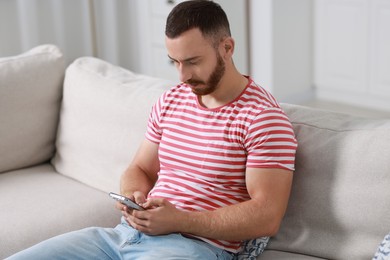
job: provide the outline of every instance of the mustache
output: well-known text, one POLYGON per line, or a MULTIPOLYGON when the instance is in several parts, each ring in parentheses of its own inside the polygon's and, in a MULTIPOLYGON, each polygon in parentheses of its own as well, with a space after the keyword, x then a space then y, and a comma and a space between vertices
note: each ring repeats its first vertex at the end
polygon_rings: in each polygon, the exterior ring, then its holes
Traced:
POLYGON ((206 84, 204 81, 191 79, 184 82, 186 84, 193 85, 202 84, 206 84))

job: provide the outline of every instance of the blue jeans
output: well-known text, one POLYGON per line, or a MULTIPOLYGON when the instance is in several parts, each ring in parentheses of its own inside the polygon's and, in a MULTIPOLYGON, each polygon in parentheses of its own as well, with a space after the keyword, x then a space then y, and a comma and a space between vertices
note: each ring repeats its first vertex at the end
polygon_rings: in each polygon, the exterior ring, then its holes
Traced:
POLYGON ((94 227, 68 233, 49 239, 16 254, 8 258, 10 260, 25 259, 38 259, 42 260, 47 259, 53 260, 54 259, 89 259, 135 259, 139 260, 172 259, 232 259, 232 255, 225 251, 202 241, 185 237, 180 234, 172 234, 160 236, 148 236, 130 227, 127 223, 122 221, 116 228, 100 228, 94 227))

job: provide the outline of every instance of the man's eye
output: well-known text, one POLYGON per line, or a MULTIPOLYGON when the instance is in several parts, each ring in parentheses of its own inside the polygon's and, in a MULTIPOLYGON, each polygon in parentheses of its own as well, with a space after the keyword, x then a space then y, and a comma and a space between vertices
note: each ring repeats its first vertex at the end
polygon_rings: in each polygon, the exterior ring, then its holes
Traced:
POLYGON ((191 65, 196 65, 199 63, 196 61, 188 61, 188 64, 191 65))
POLYGON ((173 60, 171 58, 170 63, 176 66, 180 63, 177 62, 179 61, 173 60))

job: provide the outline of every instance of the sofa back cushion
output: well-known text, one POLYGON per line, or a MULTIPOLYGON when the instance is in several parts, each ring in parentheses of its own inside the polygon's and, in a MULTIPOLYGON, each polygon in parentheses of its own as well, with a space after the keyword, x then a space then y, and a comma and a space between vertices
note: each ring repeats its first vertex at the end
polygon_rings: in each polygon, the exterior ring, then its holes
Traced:
POLYGON ((59 111, 62 92, 62 86, 65 68, 63 55, 56 46, 48 45, 43 45, 35 48, 23 54, 12 57, 0 58, 0 173, 33 165, 49 160, 52 156, 54 151, 54 144, 58 120, 59 111))
POLYGON ((153 104, 163 92, 174 84, 166 80, 157 79, 137 74, 95 58, 85 57, 75 61, 67 68, 64 85, 64 93, 58 135, 56 144, 57 152, 52 162, 57 171, 84 183, 107 192, 119 190, 119 180, 121 175, 130 163, 139 145, 144 138, 149 113, 153 104))
POLYGON ((390 232, 390 120, 380 120, 364 119, 346 115, 284 104, 283 107, 292 122, 298 142, 297 158, 292 191, 288 208, 278 235, 270 240, 269 249, 273 249, 298 253, 330 259, 371 259, 384 235, 390 232))

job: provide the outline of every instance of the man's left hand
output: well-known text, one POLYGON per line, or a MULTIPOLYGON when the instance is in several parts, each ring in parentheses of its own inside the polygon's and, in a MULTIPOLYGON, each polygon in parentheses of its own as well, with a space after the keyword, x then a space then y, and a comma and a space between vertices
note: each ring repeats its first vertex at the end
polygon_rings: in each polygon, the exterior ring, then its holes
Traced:
POLYGON ((183 212, 179 210, 172 204, 168 200, 160 198, 153 199, 148 199, 147 202, 142 205, 146 210, 142 211, 134 210, 127 212, 123 212, 126 219, 131 226, 139 231, 144 233, 148 235, 162 235, 176 232, 180 231, 178 229, 179 217, 183 212))

